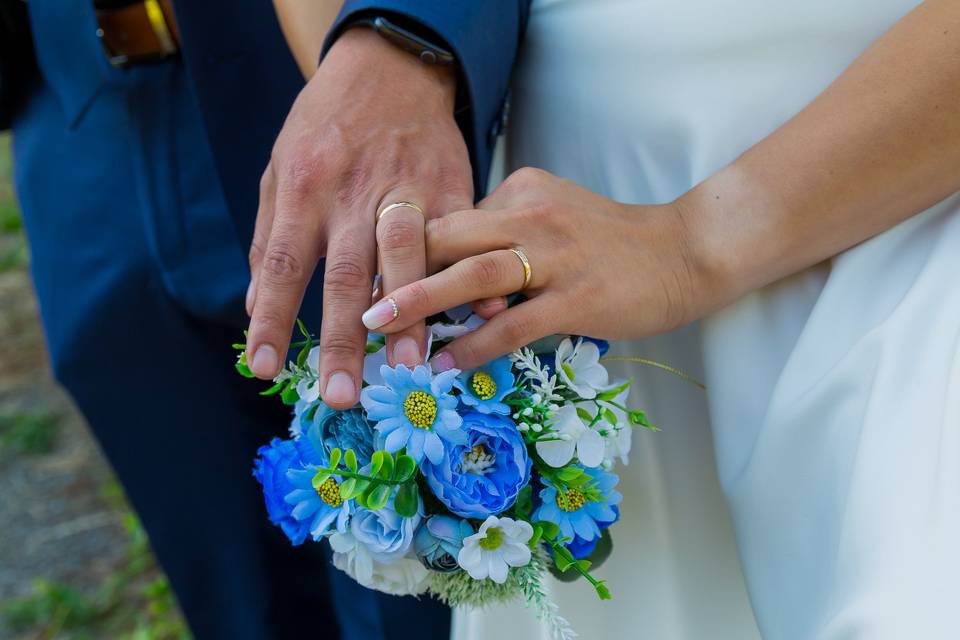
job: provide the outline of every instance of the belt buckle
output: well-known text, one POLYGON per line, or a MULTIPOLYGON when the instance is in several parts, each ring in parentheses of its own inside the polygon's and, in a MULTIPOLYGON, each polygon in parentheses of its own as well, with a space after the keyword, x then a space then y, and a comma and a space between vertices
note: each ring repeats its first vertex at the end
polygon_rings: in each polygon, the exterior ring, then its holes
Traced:
POLYGON ((109 42, 101 22, 96 31, 96 36, 100 41, 109 62, 114 68, 125 68, 136 62, 160 61, 178 52, 178 46, 169 24, 158 0, 143 0, 137 4, 142 6, 145 15, 159 46, 159 50, 150 54, 132 56, 114 48, 109 42))

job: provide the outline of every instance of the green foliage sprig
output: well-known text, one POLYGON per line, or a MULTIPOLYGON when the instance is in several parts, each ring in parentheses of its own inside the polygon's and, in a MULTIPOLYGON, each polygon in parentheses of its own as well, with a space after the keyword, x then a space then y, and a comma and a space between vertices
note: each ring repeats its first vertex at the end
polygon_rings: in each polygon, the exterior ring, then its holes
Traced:
POLYGON ((373 453, 370 464, 361 471, 354 450, 348 449, 344 452, 335 447, 330 453, 330 461, 328 467, 318 467, 312 482, 314 488, 319 489, 333 474, 347 478, 339 484, 340 497, 345 500, 355 499, 357 504, 368 509, 377 510, 384 508, 389 502, 395 487, 398 487, 394 499, 394 508, 400 516, 409 518, 416 515, 419 505, 419 489, 416 481, 417 465, 415 458, 400 452, 396 457, 384 450, 379 450, 373 453))
POLYGON ((533 529, 533 535, 529 543, 532 549, 542 541, 551 548, 555 565, 560 572, 565 572, 572 569, 589 582, 594 588, 601 600, 611 600, 612 596, 604 581, 595 579, 589 571, 592 565, 591 561, 584 559, 576 559, 573 555, 563 544, 570 539, 560 537, 560 529, 558 525, 549 521, 540 521, 532 523, 533 529))

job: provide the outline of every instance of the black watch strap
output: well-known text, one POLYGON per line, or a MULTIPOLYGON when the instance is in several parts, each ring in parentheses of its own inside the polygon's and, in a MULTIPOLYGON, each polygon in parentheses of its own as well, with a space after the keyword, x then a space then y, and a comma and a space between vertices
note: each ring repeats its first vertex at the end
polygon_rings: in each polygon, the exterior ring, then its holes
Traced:
POLYGON ((369 26, 382 37, 392 44, 418 57, 423 63, 436 65, 451 66, 456 64, 455 56, 447 49, 432 42, 426 38, 400 26, 388 19, 381 16, 361 16, 351 21, 345 26, 350 27, 360 25, 369 26))

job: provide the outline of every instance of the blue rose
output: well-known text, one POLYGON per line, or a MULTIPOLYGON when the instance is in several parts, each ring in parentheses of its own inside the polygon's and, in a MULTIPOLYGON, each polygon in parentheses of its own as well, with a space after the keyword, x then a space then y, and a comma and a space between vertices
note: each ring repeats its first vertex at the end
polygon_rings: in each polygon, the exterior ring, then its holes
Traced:
POLYGON ((448 516, 434 515, 422 523, 415 536, 414 547, 418 559, 429 569, 446 573, 455 571, 460 568, 456 558, 463 544, 463 539, 475 533, 472 526, 465 520, 448 516))
POLYGON ((412 545, 415 532, 422 518, 422 501, 416 515, 411 518, 405 518, 397 514, 392 504, 378 510, 357 509, 350 522, 350 531, 360 544, 364 545, 374 560, 388 564, 406 555, 412 545))
POLYGON ((421 470, 435 496, 454 513, 465 518, 485 519, 489 515, 499 514, 512 506, 520 490, 527 484, 530 474, 531 464, 524 441, 515 424, 508 419, 499 415, 471 412, 463 416, 462 428, 466 435, 466 442, 462 444, 445 441, 443 458, 435 464, 428 459, 423 460, 421 470))
POLYGON ((295 441, 275 438, 268 445, 260 448, 254 463, 253 475, 262 486, 267 510, 270 521, 281 528, 294 545, 301 545, 309 534, 310 522, 301 521, 293 517, 292 512, 294 507, 283 499, 296 488, 287 476, 288 470, 303 468, 303 461, 301 455, 304 447, 295 441))
POLYGON ((318 401, 316 408, 302 413, 300 420, 302 433, 310 433, 312 427, 316 427, 319 442, 327 455, 334 447, 344 451, 350 448, 354 451, 361 466, 368 463, 374 451, 374 432, 372 424, 365 418, 363 412, 359 409, 340 411, 332 409, 318 401))

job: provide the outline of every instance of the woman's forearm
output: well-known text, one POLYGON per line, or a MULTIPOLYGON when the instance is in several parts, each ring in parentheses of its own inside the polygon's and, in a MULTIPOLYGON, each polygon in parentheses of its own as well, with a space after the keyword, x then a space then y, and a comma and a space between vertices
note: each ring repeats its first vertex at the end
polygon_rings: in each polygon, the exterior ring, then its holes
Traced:
POLYGON ((955 0, 929 0, 907 15, 857 59, 829 88, 800 113, 731 164, 677 200, 689 232, 693 267, 702 272, 710 307, 722 306, 743 294, 830 257, 889 228, 960 190, 960 3, 955 0))
POLYGON ((341 8, 342 0, 274 0, 274 4, 283 33, 298 65, 307 80, 312 76, 318 64, 322 44, 325 36, 341 8))

